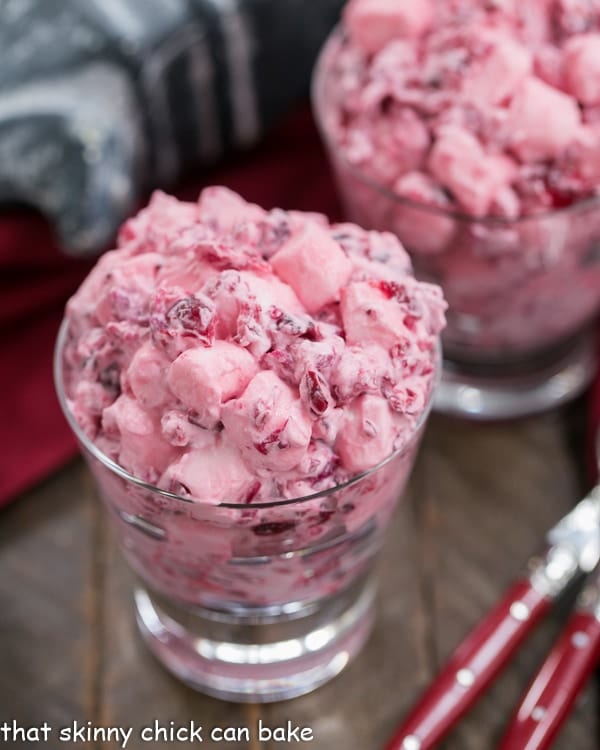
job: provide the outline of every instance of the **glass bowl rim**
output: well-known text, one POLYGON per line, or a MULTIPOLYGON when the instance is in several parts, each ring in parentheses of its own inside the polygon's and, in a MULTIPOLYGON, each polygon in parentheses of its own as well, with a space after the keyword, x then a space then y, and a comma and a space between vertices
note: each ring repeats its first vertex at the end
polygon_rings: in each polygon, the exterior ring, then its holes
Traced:
POLYGON ((93 443, 84 432, 69 408, 64 387, 63 368, 63 353, 69 325, 65 316, 60 325, 54 349, 53 360, 53 373, 55 389, 62 412, 79 443, 88 453, 105 467, 123 479, 147 491, 170 500, 207 508, 234 509, 238 511, 282 507, 306 502, 326 497, 355 484, 378 471, 396 458, 408 451, 423 428, 432 409, 436 389, 441 377, 442 363, 442 349, 440 337, 436 336, 436 354, 434 362, 434 373, 430 383, 430 388, 427 401, 406 443, 374 466, 349 478, 348 480, 333 487, 301 497, 247 504, 220 502, 222 503, 210 503, 199 498, 185 497, 163 489, 136 477, 110 458, 93 443))
POLYGON ((320 91, 331 77, 331 70, 326 64, 334 43, 340 44, 345 36, 343 23, 338 23, 330 33, 320 52, 313 70, 311 85, 311 95, 312 107, 317 127, 328 150, 355 178, 390 201, 424 213, 451 219, 466 225, 481 225, 505 229, 517 227, 530 222, 551 219, 555 217, 567 216, 591 207, 600 207, 600 192, 575 202, 569 205, 512 218, 488 215, 479 217, 457 210, 431 205, 402 196, 372 178, 342 155, 341 151, 325 124, 326 118, 322 116, 323 109, 322 102, 327 100, 320 91))

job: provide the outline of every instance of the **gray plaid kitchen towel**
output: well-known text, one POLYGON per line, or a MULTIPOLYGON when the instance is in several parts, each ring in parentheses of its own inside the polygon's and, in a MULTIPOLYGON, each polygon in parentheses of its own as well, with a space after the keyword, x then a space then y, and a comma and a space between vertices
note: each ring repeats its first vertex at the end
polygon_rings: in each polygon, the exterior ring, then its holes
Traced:
POLYGON ((157 186, 168 187, 194 165, 213 162, 229 149, 249 146, 307 90, 316 54, 338 16, 344 0, 0 0, 0 204, 26 203, 40 209, 51 219, 66 250, 74 254, 93 253, 107 244, 146 191, 157 186))

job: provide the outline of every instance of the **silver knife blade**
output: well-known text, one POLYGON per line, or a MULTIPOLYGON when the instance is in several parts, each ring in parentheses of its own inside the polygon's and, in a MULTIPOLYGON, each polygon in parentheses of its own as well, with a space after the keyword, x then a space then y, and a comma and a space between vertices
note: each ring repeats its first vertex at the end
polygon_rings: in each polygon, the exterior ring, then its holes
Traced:
POLYGON ((553 527, 547 535, 549 545, 573 554, 576 558, 581 571, 588 573, 595 569, 600 561, 600 486, 596 486, 574 509, 553 527))

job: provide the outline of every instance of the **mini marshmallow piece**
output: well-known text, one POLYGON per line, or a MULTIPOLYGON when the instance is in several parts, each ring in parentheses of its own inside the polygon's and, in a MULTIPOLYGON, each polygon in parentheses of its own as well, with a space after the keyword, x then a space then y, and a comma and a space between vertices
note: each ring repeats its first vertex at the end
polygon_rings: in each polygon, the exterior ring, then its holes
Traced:
POLYGON ((169 396, 165 378, 170 363, 165 354, 150 341, 146 341, 135 353, 126 372, 126 380, 139 404, 147 409, 157 408, 165 404, 169 396))
POLYGON ((434 254, 445 251, 456 232, 457 227, 455 219, 445 214, 450 208, 449 200, 441 188, 429 175, 422 172, 412 172, 399 179, 393 190, 401 197, 418 205, 407 203, 399 203, 394 218, 394 228, 397 235, 408 250, 421 253, 434 254), (426 231, 422 230, 425 221, 426 231))
POLYGON ((267 309, 272 306, 291 313, 300 313, 304 312, 303 308, 297 296, 292 288, 282 282, 275 274, 263 274, 261 275, 247 271, 240 271, 240 279, 247 284, 251 293, 263 309, 267 309))
POLYGON ((442 130, 430 154, 429 163, 430 170, 440 183, 451 191, 464 209, 473 216, 480 217, 487 215, 496 195, 501 188, 510 183, 514 175, 510 160, 501 156, 487 156, 478 140, 468 132, 456 126, 448 126, 442 130))
POLYGON ((215 431, 205 429, 191 422, 186 414, 174 409, 164 413, 161 418, 161 433, 164 439, 170 444, 179 448, 187 448, 204 449, 208 447, 212 447, 216 444, 219 433, 215 431))
POLYGON ((210 280, 203 291, 208 297, 214 301, 217 313, 217 321, 216 330, 217 336, 223 338, 236 336, 238 332, 238 322, 244 305, 257 304, 268 314, 271 307, 289 313, 301 314, 304 310, 294 291, 274 274, 227 270, 210 280))
POLYGON ((412 274, 412 262, 407 252, 395 234, 387 232, 366 231, 351 223, 339 223, 332 226, 333 236, 354 264, 359 259, 365 262, 360 262, 359 269, 366 268, 365 263, 373 262, 370 266, 379 266, 378 276, 382 278, 386 277, 390 271, 396 275, 412 274))
POLYGON ((102 289, 98 290, 96 301, 95 314, 100 323, 104 325, 111 321, 132 321, 136 323, 146 323, 148 316, 148 298, 155 288, 157 273, 163 262, 163 256, 154 252, 134 256, 123 260, 109 271, 102 289))
POLYGON ((348 402, 365 393, 378 393, 381 389, 382 383, 390 376, 391 366, 391 361, 387 351, 379 346, 368 344, 361 346, 347 347, 343 352, 332 374, 331 385, 339 404, 348 402))
POLYGON ((576 139, 569 151, 569 158, 575 163, 578 175, 583 179, 585 183, 591 186, 597 185, 600 181, 600 125, 593 126, 583 126, 580 130, 576 139))
POLYGON ((536 75, 543 81, 553 87, 559 89, 564 89, 564 59, 563 50, 550 43, 542 45, 535 50, 534 70, 536 75))
POLYGON ((134 253, 153 251, 158 252, 165 252, 169 246, 170 241, 180 233, 182 229, 192 225, 198 221, 199 215, 198 207, 196 203, 180 201, 160 190, 155 190, 150 199, 148 206, 136 215, 125 222, 118 235, 118 247, 124 248, 128 251, 134 253))
POLYGON ((428 129, 425 124, 412 109, 405 107, 396 107, 388 116, 375 122, 366 117, 363 127, 370 130, 368 136, 357 129, 353 134, 355 138, 362 138, 369 146, 362 159, 356 159, 356 163, 368 163, 371 167, 375 167, 385 183, 393 182, 402 174, 419 169, 425 160, 431 141, 428 129))
POLYGON ((117 430, 120 435, 120 444, 119 463, 128 471, 138 477, 147 480, 155 481, 157 477, 148 477, 148 469, 161 473, 177 454, 175 450, 162 439, 159 423, 140 407, 137 401, 125 394, 121 394, 112 405, 105 409, 103 413, 103 426, 107 433, 117 430))
POLYGON ((88 275, 79 288, 78 293, 67 302, 67 312, 75 325, 94 314, 100 296, 104 294, 106 285, 111 281, 113 272, 118 269, 122 261, 122 253, 114 250, 101 255, 94 270, 93 274, 88 275))
POLYGON ((272 267, 279 277, 291 287, 309 312, 315 312, 325 305, 339 300, 340 290, 348 280, 352 272, 352 263, 338 244, 325 229, 312 222, 307 222, 303 229, 291 237, 271 259, 272 267))
POLYGON ((242 502, 257 480, 246 466, 238 450, 232 444, 222 443, 211 447, 204 447, 185 453, 168 468, 161 480, 161 486, 170 491, 188 494, 199 501, 212 504, 242 502))
POLYGON ((387 402, 383 397, 372 395, 365 395, 358 398, 345 409, 342 424, 336 440, 336 449, 347 467, 354 472, 359 472, 367 470, 375 466, 393 453, 395 433, 392 416, 387 402))
POLYGON ((126 394, 121 394, 113 403, 103 411, 103 424, 108 433, 116 430, 122 433, 125 432, 140 436, 149 435, 153 432, 154 428, 152 417, 145 410, 141 408, 137 401, 126 394))
POLYGON ((495 196, 491 209, 493 215, 505 218, 513 221, 517 219, 521 212, 521 207, 520 200, 513 188, 507 185, 500 189, 495 196))
POLYGON ((367 54, 375 54, 386 46, 389 41, 404 37, 413 38, 421 36, 432 23, 433 10, 430 0, 351 0, 344 13, 344 20, 353 42, 367 54))
POLYGON ((533 77, 528 77, 520 85, 511 103, 509 113, 509 122, 512 129, 511 145, 512 149, 522 161, 530 162, 557 158, 574 140, 581 125, 581 115, 576 103, 567 95, 533 77))
POLYGON ((425 406, 428 393, 428 387, 425 381, 420 377, 408 376, 391 389, 387 396, 390 407, 397 413, 417 417, 421 414, 425 406))
POLYGON ((110 406, 114 399, 114 394, 112 394, 99 383, 92 383, 88 381, 80 381, 75 387, 73 394, 74 398, 68 400, 69 408, 80 425, 88 437, 93 440, 98 436, 98 417, 102 415, 104 409, 110 406))
POLYGON ((431 140, 427 127, 412 109, 404 108, 398 116, 397 121, 391 128, 395 144, 398 163, 402 174, 419 169, 424 162, 431 140))
POLYGON ((370 282, 352 282, 342 291, 341 313, 344 326, 347 344, 361 346, 366 342, 378 345, 387 350, 398 342, 405 328, 405 321, 409 312, 407 307, 388 295, 379 285, 387 282, 374 283, 370 282))
POLYGON ((198 259, 191 248, 186 253, 174 254, 163 259, 163 265, 157 275, 157 281, 162 285, 169 287, 180 287, 195 292, 199 290, 211 279, 215 277, 216 273, 215 269, 210 262, 198 259))
MULTIPOLYGON (((335 472, 338 459, 330 446, 320 440, 312 441, 305 456, 295 469, 287 473, 282 482, 284 496, 288 498, 296 498, 305 497, 331 488, 336 485, 335 472)), ((321 501, 317 499, 313 501, 306 501, 306 510, 311 509, 317 517, 322 509, 321 501)), ((311 538, 315 539, 322 535, 322 527, 315 527, 313 531, 311 527, 311 538)))
POLYGON ((519 17, 522 29, 522 38, 526 39, 534 48, 541 44, 549 42, 553 39, 555 31, 553 21, 554 17, 555 4, 553 0, 519 0, 513 0, 512 14, 519 17))
POLYGON ((467 74, 463 92, 469 99, 480 105, 484 102, 495 105, 500 103, 511 96, 523 79, 530 73, 532 66, 532 54, 525 46, 503 34, 488 35, 491 46, 489 54, 467 74))
POLYGON ((200 219, 210 225, 216 225, 222 230, 229 230, 246 221, 258 221, 267 215, 265 211, 255 204, 248 203, 236 193, 227 188, 218 186, 203 189, 198 201, 198 211, 200 219))
POLYGON ((600 33, 591 33, 573 37, 566 43, 564 54, 565 78, 568 90, 581 102, 586 105, 593 105, 600 104, 600 33))
POLYGON ((211 348, 203 347, 189 349, 177 357, 170 367, 167 376, 167 382, 172 392, 189 408, 197 413, 201 426, 212 427, 220 418, 221 404, 236 396, 240 395, 259 368, 252 356, 240 346, 228 342, 216 340, 211 348))
POLYGON ((304 457, 311 438, 312 422, 293 390, 272 371, 265 370, 258 373, 251 381, 242 395, 223 406, 221 417, 230 439, 234 440, 251 466, 274 471, 287 471, 295 467, 304 457))
POLYGON ((250 290, 247 284, 242 280, 240 271, 230 269, 220 272, 207 282, 201 291, 214 302, 216 313, 216 334, 218 338, 225 338, 236 335, 238 317, 240 313, 240 305, 249 298, 250 290))

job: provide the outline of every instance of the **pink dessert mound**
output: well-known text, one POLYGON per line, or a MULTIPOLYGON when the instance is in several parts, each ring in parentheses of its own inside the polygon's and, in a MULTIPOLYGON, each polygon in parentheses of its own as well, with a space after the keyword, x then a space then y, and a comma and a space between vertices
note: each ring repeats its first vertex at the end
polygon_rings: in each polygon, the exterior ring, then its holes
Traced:
MULTIPOLYGON (((330 225, 323 215, 263 209, 218 186, 204 191, 197 203, 184 203, 160 193, 121 230, 117 249, 104 255, 67 306, 68 337, 63 356, 68 407, 91 442, 132 475, 164 490, 205 503, 254 503, 323 492, 376 465, 412 439, 429 400, 435 374, 437 337, 444 325, 445 304, 439 287, 415 280, 407 253, 393 234, 365 231, 352 224, 330 225)), ((403 23, 416 33, 425 22, 411 12, 403 23)), ((372 34, 367 44, 374 45, 379 35, 372 34)))
POLYGON ((597 193, 600 182, 600 3, 596 0, 423 0, 350 0, 344 13, 344 36, 330 63, 337 82, 327 118, 328 136, 345 159, 379 184, 408 199, 415 199, 414 184, 430 185, 416 199, 440 207, 440 191, 446 208, 475 217, 494 216, 513 219, 567 206, 597 193))

